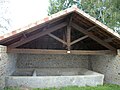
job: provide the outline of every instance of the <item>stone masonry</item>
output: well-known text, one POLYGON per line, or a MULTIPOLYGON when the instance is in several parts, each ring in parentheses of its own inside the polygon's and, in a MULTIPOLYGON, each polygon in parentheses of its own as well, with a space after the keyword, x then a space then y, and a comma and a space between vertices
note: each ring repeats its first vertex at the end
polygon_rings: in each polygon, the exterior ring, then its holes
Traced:
POLYGON ((5 81, 4 77, 7 76, 11 75, 15 70, 17 68, 23 69, 26 68, 85 68, 90 69, 99 73, 101 73, 105 75, 105 83, 109 83, 118 84, 120 85, 120 56, 118 55, 106 55, 98 56, 78 55, 46 55, 24 54, 20 54, 6 53, 6 47, 0 45, 0 89, 1 90, 1 87, 4 87, 5 85, 5 81))
POLYGON ((93 71, 95 71, 105 75, 105 79, 104 82, 107 83, 117 84, 120 85, 120 57, 118 54, 117 56, 111 55, 106 55, 104 56, 90 56, 90 58, 89 58, 91 62, 93 71))
POLYGON ((2 90, 2 89, 5 85, 5 76, 11 75, 15 70, 16 66, 17 56, 16 54, 8 53, 6 53, 7 48, 5 46, 1 46, 0 44, 0 90, 2 90))
POLYGON ((88 56, 76 55, 41 55, 35 54, 37 55, 33 54, 20 54, 18 55, 17 66, 19 68, 88 68, 88 56))

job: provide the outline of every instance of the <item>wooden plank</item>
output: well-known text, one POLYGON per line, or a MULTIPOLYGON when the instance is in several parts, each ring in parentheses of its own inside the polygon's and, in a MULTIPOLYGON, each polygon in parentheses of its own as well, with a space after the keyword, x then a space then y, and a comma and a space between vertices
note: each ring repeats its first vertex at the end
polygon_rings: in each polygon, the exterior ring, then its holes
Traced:
POLYGON ((85 36, 81 37, 76 40, 75 40, 69 44, 72 45, 88 37, 86 34, 85 36))
POLYGON ((41 49, 14 49, 16 48, 12 49, 8 48, 7 51, 9 53, 24 53, 28 54, 26 53, 33 54, 72 54, 85 55, 107 55, 111 54, 112 55, 116 55, 117 53, 117 51, 105 50, 71 50, 70 53, 67 53, 67 50, 55 50, 41 49))
POLYGON ((50 33, 48 35, 51 37, 64 44, 67 45, 67 43, 61 39, 50 33))
POLYGON ((104 41, 99 38, 91 33, 92 32, 89 32, 82 28, 77 25, 78 24, 72 23, 72 26, 79 31, 87 35, 89 36, 87 37, 89 37, 103 46, 104 46, 109 49, 111 50, 115 50, 117 49, 111 46, 111 45, 104 41))
POLYGON ((36 34, 24 39, 25 40, 19 41, 8 46, 9 47, 17 47, 24 44, 29 42, 40 37, 48 34, 61 28, 66 26, 68 24, 66 22, 62 23, 53 27, 50 28, 43 32, 40 32, 36 34))

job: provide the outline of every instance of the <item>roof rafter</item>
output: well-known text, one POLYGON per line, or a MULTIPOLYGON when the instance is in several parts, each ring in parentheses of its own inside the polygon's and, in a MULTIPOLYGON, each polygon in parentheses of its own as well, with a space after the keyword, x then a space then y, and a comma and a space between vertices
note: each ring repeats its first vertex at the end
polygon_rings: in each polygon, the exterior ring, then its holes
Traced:
POLYGON ((36 34, 24 39, 25 40, 18 41, 8 46, 9 47, 17 47, 29 42, 42 36, 46 35, 59 29, 66 26, 67 24, 68 23, 64 22, 60 24, 55 26, 48 29, 43 32, 40 32, 36 34))
POLYGON ((78 42, 83 40, 88 37, 88 35, 84 35, 86 36, 81 37, 76 40, 74 40, 74 41, 69 44, 72 45, 78 42))
POLYGON ((93 26, 88 29, 86 30, 89 31, 90 31, 98 26, 95 26, 97 25, 93 26))
POLYGON ((51 37, 64 44, 67 45, 67 43, 61 39, 50 33, 48 35, 51 37))
POLYGON ((89 35, 87 36, 89 37, 103 46, 104 46, 109 49, 112 50, 116 50, 116 49, 106 42, 97 37, 90 32, 89 32, 86 30, 77 25, 78 24, 72 23, 72 26, 79 31, 85 34, 85 35, 89 35))

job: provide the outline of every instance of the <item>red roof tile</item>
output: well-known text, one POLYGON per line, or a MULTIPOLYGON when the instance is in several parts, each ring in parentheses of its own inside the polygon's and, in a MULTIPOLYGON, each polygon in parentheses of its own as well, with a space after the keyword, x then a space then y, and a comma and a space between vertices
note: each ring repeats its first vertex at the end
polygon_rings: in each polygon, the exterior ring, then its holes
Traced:
POLYGON ((94 18, 90 16, 90 15, 79 9, 75 6, 72 7, 67 9, 59 12, 50 16, 48 16, 40 20, 35 22, 36 23, 32 23, 22 28, 20 28, 9 33, 5 34, 2 36, 0 36, 0 40, 4 40, 4 39, 14 35, 18 33, 22 32, 28 29, 36 26, 44 23, 57 18, 61 16, 65 15, 72 12, 76 12, 81 15, 87 19, 88 19, 92 22, 99 26, 100 27, 104 29, 109 33, 114 35, 115 36, 120 39, 120 35, 112 30, 112 29, 109 28, 105 25, 94 18))

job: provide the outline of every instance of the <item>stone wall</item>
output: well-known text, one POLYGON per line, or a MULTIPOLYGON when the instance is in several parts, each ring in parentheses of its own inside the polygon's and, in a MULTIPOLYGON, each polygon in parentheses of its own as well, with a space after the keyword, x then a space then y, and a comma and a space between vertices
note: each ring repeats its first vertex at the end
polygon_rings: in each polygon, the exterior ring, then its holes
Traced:
POLYGON ((5 46, 1 46, 0 44, 0 90, 5 86, 5 76, 11 75, 15 70, 16 66, 17 56, 16 54, 8 53, 6 53, 7 48, 5 46))
POLYGON ((119 55, 115 56, 114 55, 96 56, 78 55, 49 55, 27 54, 20 54, 6 53, 6 47, 4 46, 0 46, 0 89, 1 90, 1 87, 4 87, 5 85, 5 81, 4 77, 10 75, 14 72, 16 68, 85 68, 90 69, 97 72, 101 73, 105 75, 105 82, 108 83, 119 84, 120 86, 120 57, 119 55))
POLYGON ((110 55, 107 55, 103 56, 90 56, 89 58, 91 62, 92 66, 91 64, 93 71, 96 71, 105 75, 105 82, 108 83, 119 84, 120 86, 120 56, 116 55, 118 56, 110 55))
POLYGON ((81 67, 88 68, 88 56, 72 55, 39 55, 35 54, 37 55, 29 54, 20 54, 18 55, 17 66, 19 68, 77 68, 81 67))

